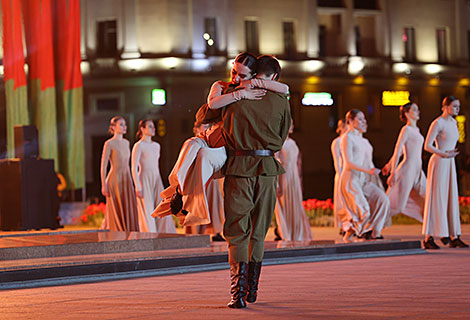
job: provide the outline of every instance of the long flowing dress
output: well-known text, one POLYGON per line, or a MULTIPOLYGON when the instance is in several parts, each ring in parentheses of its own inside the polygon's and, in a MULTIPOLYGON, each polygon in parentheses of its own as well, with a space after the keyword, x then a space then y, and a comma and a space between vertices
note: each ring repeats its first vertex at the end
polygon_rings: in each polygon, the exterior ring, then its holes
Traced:
POLYGON ((139 217, 139 227, 141 232, 176 233, 175 223, 170 215, 159 219, 156 219, 151 216, 152 211, 157 207, 161 200, 160 193, 163 189, 163 184, 159 170, 160 146, 157 142, 153 142, 139 141, 134 145, 132 153, 132 168, 138 168, 138 175, 133 177, 136 190, 141 190, 143 198, 137 197, 137 202, 139 217))
POLYGON ((138 216, 135 192, 133 185, 129 167, 130 153, 130 145, 127 139, 117 140, 119 139, 110 139, 105 142, 105 146, 103 150, 103 158, 105 151, 109 152, 111 167, 106 179, 109 195, 106 199, 106 211, 104 228, 114 231, 139 231, 138 216))
POLYGON ((341 173, 343 168, 343 164, 340 147, 341 136, 339 136, 333 140, 331 146, 331 151, 333 159, 335 171, 334 182, 333 198, 334 214, 334 219, 335 227, 341 228, 341 220, 338 213, 343 207, 343 198, 342 200, 339 184, 341 173))
POLYGON ((361 133, 353 128, 343 135, 340 143, 343 160, 343 170, 340 179, 340 188, 342 196, 344 200, 344 206, 338 213, 342 222, 343 231, 353 230, 358 237, 369 231, 373 231, 376 236, 380 236, 383 228, 389 217, 390 203, 388 198, 383 189, 383 187, 377 178, 366 173, 352 168, 351 164, 371 169, 375 167, 372 160, 373 149, 368 140, 362 137, 361 133))
POLYGON ((278 184, 281 192, 278 195, 275 210, 276 218, 281 236, 283 240, 292 241, 306 241, 314 239, 310 226, 309 221, 302 204, 302 191, 299 174, 298 165, 299 149, 294 140, 288 137, 284 143, 282 148, 276 156, 284 168, 286 173, 279 176, 278 184))
MULTIPOLYGON (((170 186, 161 192, 162 200, 152 214, 153 217, 163 217, 171 214, 170 205, 170 201, 178 186, 183 196, 183 210, 189 211, 184 220, 184 226, 188 226, 203 225, 211 223, 211 216, 219 215, 223 210, 219 197, 212 194, 208 198, 208 184, 210 180, 217 171, 221 169, 226 159, 225 147, 214 148, 210 148, 205 139, 198 137, 194 137, 185 141, 182 147, 178 158, 169 176, 169 180, 170 186)), ((212 187, 209 191, 213 192, 212 187)))
POLYGON ((390 200, 390 212, 391 216, 401 213, 413 218, 421 222, 423 221, 424 200, 426 192, 426 177, 422 169, 422 150, 424 139, 418 128, 407 125, 402 128, 399 136, 397 142, 393 156, 392 163, 396 164, 403 152, 403 159, 400 163, 395 173, 394 183, 386 190, 390 200))
MULTIPOLYGON (((434 153, 430 159, 428 166, 428 182, 426 190, 426 194, 424 210, 424 222, 422 232, 423 234, 438 237, 459 236, 461 232, 458 193, 457 175, 456 171, 455 158, 444 158, 434 153)), ((434 142, 437 148, 442 151, 446 151, 455 149, 459 136, 456 120, 452 118, 448 119, 440 117, 431 123, 426 140, 426 144, 430 145, 434 142)))

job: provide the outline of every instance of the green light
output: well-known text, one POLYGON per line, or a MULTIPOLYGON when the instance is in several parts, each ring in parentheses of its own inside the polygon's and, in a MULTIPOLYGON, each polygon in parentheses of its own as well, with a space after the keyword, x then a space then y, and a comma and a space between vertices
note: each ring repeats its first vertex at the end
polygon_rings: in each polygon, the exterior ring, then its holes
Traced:
POLYGON ((166 93, 165 89, 152 89, 152 104, 155 105, 161 106, 166 104, 166 93))

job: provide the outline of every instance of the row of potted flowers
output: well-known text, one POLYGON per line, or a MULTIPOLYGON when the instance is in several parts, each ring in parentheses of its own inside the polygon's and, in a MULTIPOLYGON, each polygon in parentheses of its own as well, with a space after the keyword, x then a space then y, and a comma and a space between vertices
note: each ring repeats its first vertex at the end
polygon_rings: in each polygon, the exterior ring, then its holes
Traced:
MULTIPOLYGON (((334 205, 331 199, 322 200, 316 199, 303 200, 302 204, 312 226, 334 226, 334 205)), ((100 226, 103 220, 106 209, 106 203, 100 203, 98 204, 90 204, 79 218, 75 218, 75 223, 88 226, 100 226)), ((462 223, 470 223, 470 196, 461 196, 459 199, 460 214, 462 223)), ((415 220, 401 215, 393 216, 393 223, 400 224, 409 224, 420 223, 415 220)))

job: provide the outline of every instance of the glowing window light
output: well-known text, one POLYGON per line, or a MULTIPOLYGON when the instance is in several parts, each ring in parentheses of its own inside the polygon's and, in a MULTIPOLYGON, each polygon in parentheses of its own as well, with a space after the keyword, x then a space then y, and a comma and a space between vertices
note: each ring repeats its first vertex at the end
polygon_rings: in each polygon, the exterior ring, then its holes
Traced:
POLYGON ((439 84, 439 79, 437 78, 433 78, 429 80, 429 85, 434 86, 438 86, 439 84))
POLYGON ((205 40, 209 40, 211 38, 209 34, 208 33, 204 33, 203 37, 205 40))
POLYGON ((320 82, 320 78, 317 76, 311 76, 307 78, 306 81, 309 84, 316 84, 320 82))
POLYGON ((459 134, 459 138, 458 142, 460 143, 464 143, 465 141, 466 136, 465 133, 465 128, 466 116, 464 115, 457 115, 456 118, 459 134))
POLYGON ((362 58, 360 57, 350 57, 349 59, 348 68, 348 72, 353 75, 357 74, 364 69, 365 65, 365 64, 362 58))
POLYGON ((382 94, 382 105, 385 106, 400 106, 405 104, 409 102, 409 99, 410 95, 409 91, 383 91, 382 94))
POLYGON ((334 101, 331 94, 326 92, 306 92, 303 97, 302 100, 302 105, 321 106, 329 106, 333 105, 334 101))
POLYGON ((407 85, 409 82, 408 78, 404 77, 400 77, 397 79, 397 83, 400 85, 407 85))
POLYGON ((424 66, 424 68, 425 72, 429 74, 436 74, 442 71, 443 69, 444 68, 440 65, 436 64, 428 64, 424 66))
POLYGON ((459 81, 459 85, 462 86, 470 86, 470 79, 468 78, 463 78, 459 81))
POLYGON ((363 76, 361 75, 362 76, 358 76, 354 78, 353 83, 359 85, 364 84, 365 80, 363 76))
POLYGON ((152 104, 155 105, 161 106, 166 104, 166 93, 165 89, 152 89, 151 98, 152 96, 152 104))

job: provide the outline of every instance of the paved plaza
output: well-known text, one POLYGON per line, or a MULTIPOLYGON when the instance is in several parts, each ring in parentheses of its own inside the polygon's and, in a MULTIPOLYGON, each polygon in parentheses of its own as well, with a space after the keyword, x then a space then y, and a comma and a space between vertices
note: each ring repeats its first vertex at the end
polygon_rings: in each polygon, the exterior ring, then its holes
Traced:
MULTIPOLYGON (((259 301, 241 310, 227 309, 226 304, 229 300, 229 274, 227 270, 94 283, 62 286, 0 291, 0 319, 225 319, 414 319, 470 319, 470 249, 456 249, 444 248, 427 254, 278 265, 264 267, 262 271, 259 301)), ((418 226, 391 227, 387 232, 390 237, 419 238, 418 226)), ((317 237, 332 235, 334 230, 326 228, 316 232, 317 237)), ((469 242, 470 237, 465 226, 463 239, 469 242)))

